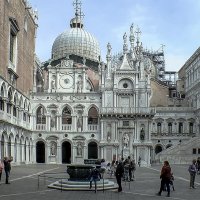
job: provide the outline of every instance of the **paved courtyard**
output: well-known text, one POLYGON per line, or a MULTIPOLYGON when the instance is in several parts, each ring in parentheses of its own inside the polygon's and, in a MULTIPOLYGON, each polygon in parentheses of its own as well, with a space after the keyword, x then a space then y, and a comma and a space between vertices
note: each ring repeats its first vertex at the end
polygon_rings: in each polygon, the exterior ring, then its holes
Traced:
MULTIPOLYGON (((119 193, 115 191, 98 191, 96 194, 92 191, 62 191, 47 188, 47 185, 51 182, 55 181, 57 176, 52 173, 62 172, 59 176, 63 177, 67 175, 61 174, 66 171, 66 165, 52 165, 38 164, 36 165, 31 165, 13 166, 11 174, 10 179, 11 184, 8 185, 4 184, 5 180, 5 175, 3 171, 2 179, 0 187, 0 200, 31 200, 35 199, 52 200, 57 199, 62 200, 86 200, 90 199, 97 200, 119 200, 124 199, 139 200, 157 200, 161 199, 192 200, 200 200, 200 175, 196 175, 196 183, 197 189, 189 189, 189 175, 187 170, 188 166, 184 165, 173 165, 171 166, 175 176, 174 184, 176 190, 171 192, 171 197, 165 197, 166 193, 164 191, 161 197, 154 195, 158 192, 160 185, 160 181, 159 176, 161 165, 152 166, 151 168, 141 167, 136 169, 136 181, 128 183, 123 182, 123 192, 119 193), (38 174, 42 173, 44 172, 51 173, 49 176, 53 178, 40 178, 39 185, 38 189, 38 174)), ((115 178, 111 178, 115 181, 115 178)))

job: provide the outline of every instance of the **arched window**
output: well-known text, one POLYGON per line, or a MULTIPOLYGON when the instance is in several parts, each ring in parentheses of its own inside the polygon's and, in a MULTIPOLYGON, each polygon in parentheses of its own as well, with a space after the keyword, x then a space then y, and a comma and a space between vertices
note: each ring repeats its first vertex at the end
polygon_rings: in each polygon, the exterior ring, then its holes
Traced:
POLYGON ((62 124, 72 124, 71 112, 68 107, 66 107, 63 109, 62 116, 62 124))
POLYGON ((88 124, 98 124, 98 113, 96 109, 97 108, 91 107, 88 113, 88 124))
POLYGON ((17 103, 17 96, 15 94, 14 99, 13 112, 13 116, 16 117, 17 115, 17 111, 16 107, 17 103))
POLYGON ((193 134, 193 123, 190 122, 189 125, 189 133, 193 134))
POLYGON ((24 105, 23 119, 25 122, 27 118, 26 110, 27 108, 27 100, 25 100, 24 105))
POLYGON ((179 122, 178 133, 183 133, 183 123, 181 122, 179 122))
POLYGON ((37 118, 36 123, 39 124, 46 124, 46 120, 45 111, 43 107, 41 105, 37 110, 36 116, 37 118))
POLYGON ((160 133, 161 133, 161 123, 159 123, 161 122, 157 123, 157 132, 160 133))
POLYGON ((7 113, 11 114, 12 102, 11 104, 12 100, 12 93, 11 88, 8 92, 8 96, 7 109, 7 113))
POLYGON ((168 133, 172 133, 172 123, 168 123, 168 133))
POLYGON ((2 85, 1 89, 0 98, 0 110, 4 111, 4 103, 3 99, 4 95, 4 90, 2 85))

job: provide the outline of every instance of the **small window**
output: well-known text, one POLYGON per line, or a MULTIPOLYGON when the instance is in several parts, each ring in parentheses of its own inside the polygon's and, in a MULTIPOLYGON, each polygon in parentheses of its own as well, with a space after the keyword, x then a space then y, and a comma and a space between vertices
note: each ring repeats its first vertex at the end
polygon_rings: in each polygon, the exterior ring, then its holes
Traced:
POLYGON ((193 154, 196 154, 197 152, 195 148, 193 150, 193 154))
POLYGON ((129 126, 129 121, 123 121, 123 126, 129 126))
POLYGON ((200 154, 200 148, 198 148, 198 154, 200 154))
POLYGON ((128 88, 128 84, 126 83, 124 83, 123 86, 124 88, 128 88))

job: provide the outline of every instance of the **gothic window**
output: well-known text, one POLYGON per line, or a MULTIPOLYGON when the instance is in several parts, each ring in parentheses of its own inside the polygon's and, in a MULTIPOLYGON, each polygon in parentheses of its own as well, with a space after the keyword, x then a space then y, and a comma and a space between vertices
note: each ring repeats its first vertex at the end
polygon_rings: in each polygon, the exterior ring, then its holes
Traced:
POLYGON ((193 123, 189 123, 189 133, 193 133, 193 123))
POLYGON ((160 133, 161 133, 161 123, 159 123, 161 122, 157 123, 157 132, 160 133))
POLYGON ((63 109, 62 116, 62 124, 72 124, 71 112, 68 107, 66 107, 63 109))
POLYGON ((4 102, 1 96, 0 98, 0 110, 4 111, 4 102))
POLYGON ((98 124, 98 113, 96 109, 97 108, 91 107, 88 113, 88 124, 98 124))
POLYGON ((4 90, 2 85, 1 90, 1 91, 0 95, 1 93, 0 98, 0 110, 4 111, 4 102, 2 98, 4 97, 4 90))
POLYGON ((7 113, 10 114, 11 114, 12 104, 12 94, 11 90, 9 90, 8 95, 7 109, 7 113))
POLYGON ((181 122, 179 122, 178 133, 183 133, 183 123, 181 122))
POLYGON ((13 116, 16 117, 17 115, 17 108, 16 110, 17 99, 15 95, 14 99, 13 112, 13 116))
POLYGON ((44 107, 40 106, 37 110, 36 115, 36 123, 39 124, 46 124, 46 119, 44 107))
POLYGON ((172 133, 172 123, 168 123, 168 133, 172 133))

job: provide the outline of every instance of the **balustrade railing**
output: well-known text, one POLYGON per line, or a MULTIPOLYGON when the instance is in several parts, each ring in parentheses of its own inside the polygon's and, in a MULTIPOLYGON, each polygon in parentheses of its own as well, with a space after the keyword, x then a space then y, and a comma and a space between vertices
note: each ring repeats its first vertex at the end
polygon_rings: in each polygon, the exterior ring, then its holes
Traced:
POLYGON ((89 124, 88 127, 88 131, 97 131, 98 130, 98 126, 100 125, 96 124, 89 124))
POLYGON ((100 109, 100 114, 154 114, 155 112, 155 108, 143 107, 104 107, 100 109))
POLYGON ((156 132, 152 132, 151 135, 151 137, 167 137, 165 136, 170 137, 192 137, 196 135, 196 133, 191 133, 187 132, 186 134, 186 132, 182 133, 174 132, 170 133, 166 132, 160 132, 162 133, 156 132))
POLYGON ((46 124, 36 124, 36 130, 46 130, 46 124))
POLYGON ((70 131, 72 127, 72 125, 70 124, 62 124, 62 130, 66 130, 70 131))

